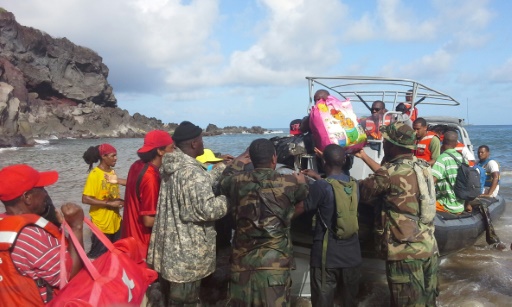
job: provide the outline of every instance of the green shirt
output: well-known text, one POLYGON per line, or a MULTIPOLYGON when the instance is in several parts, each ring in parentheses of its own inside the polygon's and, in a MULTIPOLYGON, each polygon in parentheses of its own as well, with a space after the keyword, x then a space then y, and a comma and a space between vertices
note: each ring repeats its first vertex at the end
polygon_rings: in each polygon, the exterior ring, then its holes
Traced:
POLYGON ((431 153, 431 159, 436 161, 440 154, 440 147, 441 149, 440 139, 437 137, 433 137, 430 142, 429 149, 431 153))
POLYGON ((453 190, 453 185, 455 184, 457 173, 459 167, 457 163, 448 153, 452 154, 454 156, 461 162, 463 161, 463 157, 454 149, 447 149, 439 156, 432 168, 432 173, 435 178, 437 178, 436 187, 436 197, 438 202, 444 206, 447 211, 457 214, 464 211, 464 201, 457 198, 453 190))

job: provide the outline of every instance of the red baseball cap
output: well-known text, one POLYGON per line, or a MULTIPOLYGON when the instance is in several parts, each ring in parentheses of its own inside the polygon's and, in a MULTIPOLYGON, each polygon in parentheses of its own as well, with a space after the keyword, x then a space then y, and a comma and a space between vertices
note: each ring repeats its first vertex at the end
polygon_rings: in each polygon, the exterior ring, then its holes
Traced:
POLYGON ((167 146, 171 144, 173 144, 173 140, 169 133, 165 131, 161 130, 153 130, 151 131, 150 131, 145 135, 144 142, 143 146, 136 152, 141 153, 143 153, 148 152, 156 148, 167 146))
POLYGON ((55 171, 40 172, 29 166, 24 164, 20 164, 16 165, 8 166, 0 170, 0 201, 10 201, 22 195, 35 187, 45 187, 54 184, 58 179, 58 173, 55 171))

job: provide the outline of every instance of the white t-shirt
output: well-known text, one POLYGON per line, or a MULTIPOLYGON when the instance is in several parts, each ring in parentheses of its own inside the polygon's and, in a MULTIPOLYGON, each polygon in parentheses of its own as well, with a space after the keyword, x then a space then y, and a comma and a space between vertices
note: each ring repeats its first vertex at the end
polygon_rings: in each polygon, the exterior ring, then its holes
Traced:
MULTIPOLYGON (((492 174, 494 172, 499 172, 499 167, 498 163, 494 160, 489 160, 489 162, 485 165, 482 167, 485 169, 486 173, 492 174)), ((498 184, 495 189, 492 195, 494 197, 496 197, 498 193, 499 189, 499 184, 498 184)), ((485 187, 485 192, 486 194, 489 189, 489 187, 485 187)))

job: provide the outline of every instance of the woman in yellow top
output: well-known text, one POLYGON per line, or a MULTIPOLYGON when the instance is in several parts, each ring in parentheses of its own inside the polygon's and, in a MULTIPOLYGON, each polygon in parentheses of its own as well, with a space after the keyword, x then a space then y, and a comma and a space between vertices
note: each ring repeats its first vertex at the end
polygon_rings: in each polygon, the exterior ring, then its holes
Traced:
MULTIPOLYGON (((113 169, 117 161, 117 150, 111 145, 106 143, 96 146, 92 146, 87 149, 83 156, 84 160, 89 166, 89 174, 84 189, 82 197, 82 202, 90 206, 89 214, 93 223, 113 242, 117 241, 120 236, 121 215, 118 210, 123 207, 124 202, 120 197, 119 184, 114 183, 106 178, 115 177, 115 173, 113 169), (93 164, 99 161, 101 162, 93 169, 93 164)), ((93 233, 91 239, 91 248, 87 256, 92 259, 97 258, 107 251, 106 247, 97 238, 93 233)))

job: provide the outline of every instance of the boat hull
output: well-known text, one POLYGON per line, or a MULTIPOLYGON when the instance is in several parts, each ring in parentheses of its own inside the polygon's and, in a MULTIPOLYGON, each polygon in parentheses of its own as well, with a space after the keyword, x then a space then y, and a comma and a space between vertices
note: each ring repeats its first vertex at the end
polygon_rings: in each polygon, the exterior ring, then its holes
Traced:
MULTIPOLYGON (((485 233, 484 217, 475 209, 473 213, 464 213, 458 216, 447 214, 437 213, 434 221, 435 227, 435 236, 437 241, 441 256, 449 254, 474 245, 480 236, 485 233)), ((303 215, 292 222, 292 239, 294 246, 294 255, 296 263, 296 270, 292 271, 292 296, 310 297, 309 272, 310 249, 312 244, 311 225, 311 214, 308 215, 303 215)), ((373 229, 374 214, 375 210, 371 206, 365 205, 360 205, 359 216, 359 237, 363 256, 366 261, 376 261, 378 255, 375 248, 376 244, 373 229)), ((492 221, 496 221, 504 213, 506 206, 505 199, 499 195, 495 200, 489 199, 483 200, 484 205, 488 206, 489 211, 492 221)), ((384 263, 379 261, 380 265, 384 263)))
MULTIPOLYGON (((474 210, 472 214, 464 213, 459 216, 437 214, 434 221, 435 227, 435 235, 441 255, 452 253, 470 246, 474 245, 477 240, 485 231, 484 217, 479 212, 479 210, 474 210)), ((495 202, 491 200, 493 199, 483 200, 484 204, 488 207, 492 222, 496 220, 504 213, 506 206, 504 198, 499 195, 495 202)))

